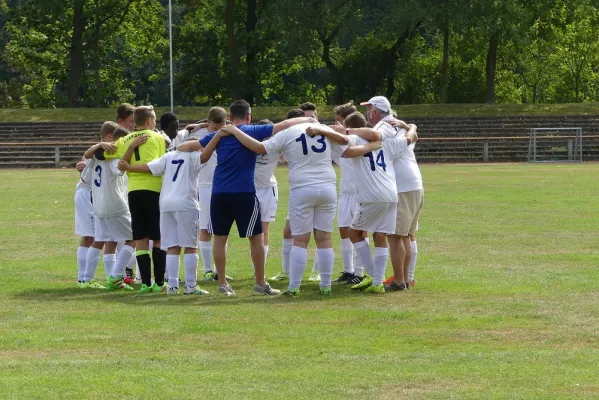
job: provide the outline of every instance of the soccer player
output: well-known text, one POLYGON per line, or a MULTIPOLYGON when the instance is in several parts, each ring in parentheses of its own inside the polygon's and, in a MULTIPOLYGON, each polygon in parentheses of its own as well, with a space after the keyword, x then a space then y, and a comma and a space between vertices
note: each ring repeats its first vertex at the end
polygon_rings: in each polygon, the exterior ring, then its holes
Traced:
MULTIPOLYGON (((206 147, 213 139, 216 143, 217 163, 214 175, 211 202, 211 221, 214 238, 213 252, 219 283, 218 292, 227 296, 235 295, 234 291, 226 280, 226 256, 225 247, 233 222, 236 222, 240 237, 249 237, 256 284, 253 290, 259 294, 270 295, 280 294, 278 290, 272 288, 264 279, 264 251, 262 229, 260 222, 260 207, 255 193, 254 176, 256 161, 256 154, 246 148, 234 137, 222 137, 215 132, 201 139, 199 143, 184 144, 179 146, 179 150, 192 151, 206 147)), ((303 122, 313 122, 312 118, 288 120, 274 125, 249 125, 251 121, 251 108, 245 100, 235 100, 230 107, 230 118, 235 126, 255 139, 263 140, 284 129, 303 122)), ((226 130, 228 125, 220 130, 226 130)), ((204 156, 211 156, 208 152, 204 156)))
POLYGON ((156 176, 164 176, 160 198, 160 224, 162 249, 167 250, 166 263, 168 274, 168 288, 166 293, 170 295, 177 294, 179 289, 179 259, 182 247, 184 252, 185 282, 183 294, 194 295, 204 295, 209 293, 197 286, 198 248, 199 213, 200 209, 198 183, 198 175, 202 167, 201 156, 199 152, 180 152, 175 150, 167 153, 158 159, 142 165, 131 165, 121 159, 119 165, 120 169, 127 172, 150 173, 156 176))
POLYGON ((135 107, 128 103, 123 103, 117 108, 116 119, 118 125, 126 129, 127 131, 132 132, 135 126, 134 115, 135 107))
POLYGON ((415 233, 419 215, 423 204, 423 192, 422 179, 413 150, 414 145, 417 140, 416 125, 405 126, 410 130, 400 129, 389 124, 393 119, 390 103, 384 96, 375 96, 368 101, 360 104, 367 106, 367 121, 383 134, 383 143, 391 143, 400 148, 397 158, 393 160, 393 168, 395 172, 397 193, 398 193, 397 212, 397 217, 395 230, 389 239, 394 276, 394 280, 384 289, 388 291, 397 291, 409 288, 408 270, 411 256, 411 244, 409 235, 415 233))
MULTIPOLYGON (((132 172, 128 174, 128 199, 131 216, 133 238, 136 242, 136 255, 142 281, 140 293, 166 292, 167 286, 164 282, 166 266, 166 252, 160 249, 160 218, 159 199, 162 182, 162 177, 132 172), (153 242, 152 257, 150 261, 149 242, 150 238, 153 242), (154 284, 151 279, 152 261, 154 265, 154 284)), ((97 150, 95 157, 101 160, 105 158, 122 158, 127 162, 131 157, 130 164, 135 165, 146 164, 164 155, 166 151, 166 143, 162 136, 154 131, 156 124, 156 116, 152 106, 140 106, 135 109, 134 118, 136 129, 130 134, 118 140, 114 145, 116 150, 114 154, 104 154, 103 150, 97 150), (147 135, 147 141, 138 147, 130 146, 131 142, 137 137, 147 135)))
POLYGON ((160 130, 167 135, 170 141, 166 151, 171 151, 175 150, 177 146, 185 142, 190 132, 186 129, 179 130, 179 121, 175 113, 170 112, 166 112, 160 116, 160 130))
POLYGON ((89 162, 88 167, 92 172, 93 185, 92 183, 93 208, 95 216, 95 239, 88 252, 86 271, 86 279, 93 278, 98 264, 101 250, 104 246, 104 263, 106 270, 107 289, 112 290, 122 289, 129 290, 134 290, 124 282, 122 274, 135 251, 131 228, 131 220, 126 198, 126 188, 122 173, 117 170, 118 160, 98 160, 94 158, 95 152, 100 149, 111 151, 113 146, 108 143, 128 135, 128 131, 113 122, 104 122, 101 131, 101 137, 105 141, 89 148, 84 156, 89 162), (116 242, 125 242, 117 257, 115 253, 116 247, 116 242))
POLYGON ((77 168, 80 173, 80 178, 77 184, 74 198, 75 210, 75 234, 80 236, 80 242, 77 251, 77 261, 78 269, 77 288, 98 288, 103 286, 94 281, 85 281, 86 265, 86 259, 88 251, 94 240, 94 217, 93 208, 91 200, 91 169, 87 167, 85 161, 77 163, 77 168))

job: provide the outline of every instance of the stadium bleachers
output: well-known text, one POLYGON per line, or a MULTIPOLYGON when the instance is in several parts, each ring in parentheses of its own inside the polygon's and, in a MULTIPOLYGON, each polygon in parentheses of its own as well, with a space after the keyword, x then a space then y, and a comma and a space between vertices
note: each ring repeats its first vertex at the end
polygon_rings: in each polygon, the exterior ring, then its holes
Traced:
MULTIPOLYGON (((529 135, 532 128, 579 127, 583 129, 583 159, 587 161, 599 160, 599 116, 579 115, 581 116, 523 116, 501 117, 427 117, 408 119, 417 124, 420 138, 416 151, 419 162, 519 162, 527 160, 529 135)), ((96 141, 101 122, 88 122, 84 123, 0 123, 0 167, 10 168, 35 167, 68 167, 74 165, 91 143, 96 141)), ((549 160, 553 151, 563 151, 564 141, 548 142, 539 148, 539 153, 549 160)), ((191 121, 180 121, 182 126, 191 121)))

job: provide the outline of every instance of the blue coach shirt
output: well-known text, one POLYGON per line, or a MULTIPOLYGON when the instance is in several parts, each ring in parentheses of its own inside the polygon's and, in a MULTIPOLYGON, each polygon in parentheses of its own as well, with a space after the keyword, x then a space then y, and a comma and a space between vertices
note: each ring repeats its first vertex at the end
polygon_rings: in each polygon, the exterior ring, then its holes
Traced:
MULTIPOLYGON (((216 147, 217 155, 217 164, 214 175, 213 182, 212 193, 216 193, 255 192, 254 180, 254 176, 256 161, 256 154, 244 146, 233 136, 227 136, 221 138, 216 147)), ((240 130, 257 140, 262 141, 272 135, 273 127, 272 123, 267 125, 243 125, 237 126, 240 130)), ((207 146, 216 133, 216 131, 206 136, 199 141, 203 147, 207 146)))

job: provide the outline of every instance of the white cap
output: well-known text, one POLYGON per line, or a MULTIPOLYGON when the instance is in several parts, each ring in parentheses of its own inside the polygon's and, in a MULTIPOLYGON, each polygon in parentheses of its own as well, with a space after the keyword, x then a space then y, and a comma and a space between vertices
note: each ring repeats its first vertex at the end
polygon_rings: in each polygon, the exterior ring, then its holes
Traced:
POLYGON ((386 97, 382 96, 374 96, 376 97, 372 97, 369 101, 365 102, 361 102, 360 105, 364 106, 369 104, 386 113, 390 113, 392 112, 390 103, 388 99, 386 97))

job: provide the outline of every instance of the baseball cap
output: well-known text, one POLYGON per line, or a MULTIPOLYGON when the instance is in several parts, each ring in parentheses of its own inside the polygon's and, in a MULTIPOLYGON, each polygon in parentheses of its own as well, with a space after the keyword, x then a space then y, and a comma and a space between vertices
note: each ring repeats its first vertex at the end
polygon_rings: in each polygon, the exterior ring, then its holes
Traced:
POLYGON ((372 97, 369 101, 365 102, 361 102, 360 105, 364 106, 369 104, 386 113, 391 113, 391 106, 389 101, 386 97, 382 96, 374 96, 376 97, 372 97))

